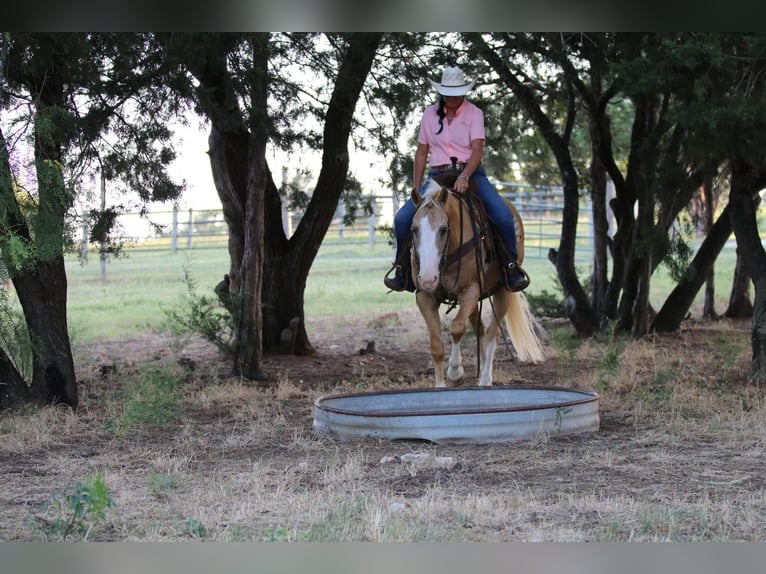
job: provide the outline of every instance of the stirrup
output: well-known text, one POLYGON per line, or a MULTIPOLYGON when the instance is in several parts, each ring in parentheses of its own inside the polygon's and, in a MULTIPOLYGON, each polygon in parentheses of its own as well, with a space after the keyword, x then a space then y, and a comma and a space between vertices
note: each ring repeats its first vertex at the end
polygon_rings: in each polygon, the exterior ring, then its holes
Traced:
POLYGON ((401 265, 394 264, 389 270, 384 277, 384 285, 392 291, 402 292, 406 290, 407 281, 402 268, 401 265), (393 278, 388 277, 395 270, 395 274, 393 278))
POLYGON ((405 291, 412 292, 416 292, 417 289, 411 275, 411 269, 407 266, 394 264, 390 270, 386 274, 384 278, 384 285, 391 290, 400 292, 405 291), (393 270, 397 272, 393 278, 388 277, 393 270))
POLYGON ((521 291, 525 289, 530 285, 530 277, 517 261, 512 261, 504 267, 504 278, 505 288, 510 291, 515 292, 521 291), (515 280, 511 283, 511 277, 515 275, 515 280))

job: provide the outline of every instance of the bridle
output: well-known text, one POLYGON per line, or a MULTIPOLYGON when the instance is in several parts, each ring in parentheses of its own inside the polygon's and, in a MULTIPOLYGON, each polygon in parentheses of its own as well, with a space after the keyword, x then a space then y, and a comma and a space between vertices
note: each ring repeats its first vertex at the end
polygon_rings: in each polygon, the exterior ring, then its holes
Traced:
MULTIPOLYGON (((458 226, 460 233, 457 247, 449 251, 452 227, 447 210, 447 201, 438 203, 444 208, 446 224, 446 240, 439 253, 440 259, 439 263, 440 283, 445 293, 454 293, 459 283, 462 263, 465 256, 472 252, 475 256, 480 292, 484 293, 483 268, 481 261, 481 246, 488 231, 488 221, 485 213, 479 209, 479 198, 469 193, 459 193, 449 190, 449 194, 458 201, 459 222, 458 226), (458 266, 453 285, 449 289, 444 283, 444 271, 456 262, 458 266), (464 236, 464 219, 466 212, 469 217, 469 221, 472 227, 472 237, 465 241, 464 236)), ((417 247, 417 242, 413 242, 413 248, 416 263, 419 267, 419 255, 417 247)), ((423 205, 418 208, 431 207, 437 204, 431 199, 430 203, 423 205)), ((450 299, 444 302, 454 304, 456 302, 450 299)))

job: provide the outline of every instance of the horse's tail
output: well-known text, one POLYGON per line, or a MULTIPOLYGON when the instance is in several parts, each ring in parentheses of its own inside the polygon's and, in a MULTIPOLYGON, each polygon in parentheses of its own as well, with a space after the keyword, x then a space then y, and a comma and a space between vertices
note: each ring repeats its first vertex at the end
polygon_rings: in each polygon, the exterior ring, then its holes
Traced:
POLYGON ((538 334, 544 332, 542 327, 532 313, 527 300, 522 292, 510 292, 508 311, 506 315, 506 322, 509 335, 519 361, 537 363, 544 361, 545 357, 541 340, 538 334))

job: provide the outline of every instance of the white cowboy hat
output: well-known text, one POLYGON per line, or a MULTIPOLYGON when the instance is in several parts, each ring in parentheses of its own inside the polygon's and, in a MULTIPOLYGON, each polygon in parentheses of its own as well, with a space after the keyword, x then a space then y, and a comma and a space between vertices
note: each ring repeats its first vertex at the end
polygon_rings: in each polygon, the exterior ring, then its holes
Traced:
POLYGON ((442 95, 447 96, 462 96, 468 93, 474 86, 475 80, 470 82, 466 81, 463 71, 457 67, 445 67, 442 76, 441 83, 437 83, 429 78, 429 80, 436 91, 442 95))

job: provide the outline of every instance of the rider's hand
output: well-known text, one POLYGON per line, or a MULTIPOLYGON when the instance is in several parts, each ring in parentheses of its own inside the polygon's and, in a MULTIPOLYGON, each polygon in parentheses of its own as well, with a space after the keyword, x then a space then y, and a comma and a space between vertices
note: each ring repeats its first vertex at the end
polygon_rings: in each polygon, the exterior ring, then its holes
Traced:
POLYGON ((454 184, 454 190, 459 193, 462 193, 468 190, 468 179, 464 177, 459 176, 456 180, 454 184))

